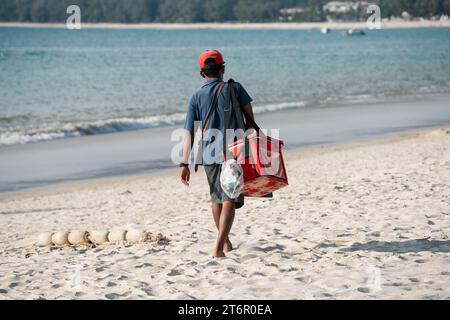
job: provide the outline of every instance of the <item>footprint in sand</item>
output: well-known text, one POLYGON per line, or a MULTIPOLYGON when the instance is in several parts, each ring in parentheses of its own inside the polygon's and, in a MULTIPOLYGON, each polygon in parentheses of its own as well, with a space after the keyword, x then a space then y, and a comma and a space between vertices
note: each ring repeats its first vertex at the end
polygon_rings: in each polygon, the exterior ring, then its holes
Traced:
MULTIPOLYGON (((242 261, 240 262, 244 262, 248 260, 254 259, 258 257, 256 254, 249 254, 242 256, 240 260, 242 261)), ((257 250, 259 249, 258 247, 257 250)), ((261 249, 260 251, 262 251, 261 249)))
POLYGON ((138 288, 141 290, 148 296, 153 296, 153 293, 151 289, 146 287, 138 288))
POLYGON ((261 249, 265 252, 278 251, 283 251, 286 247, 284 245, 276 244, 272 246, 269 246, 261 249))
POLYGON ((98 277, 97 276, 96 281, 102 281, 108 278, 114 277, 114 276, 113 274, 109 274, 107 275, 106 275, 102 277, 98 277))
POLYGON ((123 298, 126 294, 125 292, 125 294, 109 293, 107 294, 105 294, 105 298, 109 300, 115 300, 123 298))
POLYGON ((370 293, 370 289, 365 287, 361 287, 357 289, 359 292, 366 293, 370 293))
POLYGON ((265 273, 259 272, 254 272, 250 274, 250 277, 258 276, 265 277, 266 275, 265 273))
POLYGON ((422 264, 422 263, 426 263, 427 261, 423 259, 416 259, 414 262, 422 264))
POLYGON ((217 266, 219 263, 216 261, 210 260, 212 261, 208 261, 206 264, 206 266, 217 266))
POLYGON ((144 263, 140 265, 138 265, 134 268, 138 269, 146 267, 150 267, 153 265, 149 263, 144 263))
POLYGON ((267 264, 266 265, 266 266, 271 267, 273 267, 278 268, 279 266, 277 264, 273 263, 269 263, 267 264))
POLYGON ((310 284, 312 281, 312 279, 311 278, 302 276, 303 277, 296 277, 295 280, 299 281, 306 284, 310 284))
POLYGON ((178 270, 174 269, 172 270, 166 275, 171 276, 176 276, 181 275, 181 272, 178 270))
POLYGON ((248 249, 251 251, 265 252, 264 248, 259 247, 255 246, 251 247, 248 249))

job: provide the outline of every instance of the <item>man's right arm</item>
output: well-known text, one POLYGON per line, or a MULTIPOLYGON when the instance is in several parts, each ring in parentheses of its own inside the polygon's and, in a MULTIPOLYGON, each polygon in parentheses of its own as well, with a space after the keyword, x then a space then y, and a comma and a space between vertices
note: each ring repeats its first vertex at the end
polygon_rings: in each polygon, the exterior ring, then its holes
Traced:
POLYGON ((191 132, 187 130, 185 130, 185 135, 183 141, 183 149, 181 163, 183 163, 188 164, 189 162, 190 154, 193 146, 194 140, 194 134, 191 132))
POLYGON ((189 162, 189 158, 194 140, 194 136, 191 132, 186 130, 185 133, 183 145, 183 154, 181 163, 187 165, 182 167, 181 166, 180 179, 181 177, 181 182, 187 186, 189 186, 190 174, 190 170, 188 166, 189 162))
POLYGON ((190 100, 188 110, 186 117, 184 129, 185 129, 185 133, 183 141, 183 146, 181 163, 186 165, 181 168, 181 172, 180 174, 182 183, 189 186, 190 174, 190 170, 188 166, 189 162, 190 154, 193 146, 194 140, 195 121, 198 121, 197 117, 197 113, 195 111, 195 97, 193 96, 190 100))
MULTIPOLYGON (((250 117, 254 120, 254 115, 252 105, 251 103, 253 100, 242 85, 239 83, 235 83, 235 87, 237 91, 237 97, 240 104, 242 108, 246 115, 250 117)), ((252 128, 251 124, 247 121, 245 126, 246 130, 252 128)))

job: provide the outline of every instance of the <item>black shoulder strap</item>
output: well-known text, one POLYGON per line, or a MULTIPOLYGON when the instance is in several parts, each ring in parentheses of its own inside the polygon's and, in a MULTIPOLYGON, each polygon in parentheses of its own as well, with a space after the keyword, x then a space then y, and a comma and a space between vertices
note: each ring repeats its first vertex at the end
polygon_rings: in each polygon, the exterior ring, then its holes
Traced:
POLYGON ((237 123, 239 128, 243 129, 245 132, 245 126, 242 115, 244 115, 247 123, 250 123, 255 130, 260 131, 259 127, 251 116, 247 114, 240 104, 236 97, 234 89, 234 79, 229 79, 227 83, 227 87, 228 91, 227 94, 227 98, 224 109, 224 125, 223 148, 223 152, 225 156, 225 159, 228 159, 228 153, 226 131, 228 128, 231 115, 231 108, 233 108, 237 123))
POLYGON ((213 98, 211 102, 207 116, 205 119, 205 121, 203 124, 202 131, 206 130, 208 126, 209 120, 217 106, 218 102, 218 98, 222 90, 225 83, 223 82, 221 82, 217 89, 215 91, 213 98))
MULTIPOLYGON (((230 95, 230 99, 233 109, 235 118, 236 118, 238 128, 243 130, 244 132, 245 130, 245 126, 243 117, 239 102, 236 97, 234 89, 234 85, 233 82, 229 82, 228 85, 228 94, 230 95)), ((229 80, 232 81, 232 79, 229 80)))
MULTIPOLYGON (((243 115, 246 121, 246 123, 250 123, 250 124, 256 131, 260 131, 260 128, 256 123, 252 116, 251 116, 242 108, 244 107, 239 104, 239 102, 236 97, 234 90, 231 90, 231 97, 235 111, 235 113, 238 123, 239 127, 241 127, 239 123, 241 119, 242 121, 242 115, 243 115)), ((233 81, 235 80, 232 79, 228 80, 228 84, 235 82, 233 81)), ((245 125, 243 125, 242 128, 245 130, 245 125)))
MULTIPOLYGON (((254 120, 243 108, 239 103, 239 102, 236 97, 234 90, 232 90, 231 93, 232 100, 236 118, 237 118, 238 124, 239 127, 245 130, 245 126, 242 121, 242 115, 245 117, 246 123, 250 123, 253 128, 258 131, 260 131, 260 127, 258 126, 254 120)), ((233 81, 234 82, 231 78, 229 81, 233 81)))

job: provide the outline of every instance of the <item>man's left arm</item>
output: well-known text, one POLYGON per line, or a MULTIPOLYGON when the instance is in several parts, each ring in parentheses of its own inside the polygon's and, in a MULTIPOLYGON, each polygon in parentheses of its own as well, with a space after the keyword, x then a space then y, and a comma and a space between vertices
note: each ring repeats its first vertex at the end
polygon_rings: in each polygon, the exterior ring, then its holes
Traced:
MULTIPOLYGON (((250 117, 254 120, 254 115, 252 105, 251 103, 253 100, 242 85, 239 84, 238 93, 238 99, 243 111, 250 117)), ((246 122, 245 127, 246 131, 247 130, 253 127, 251 125, 249 122, 246 122)))
MULTIPOLYGON (((250 117, 254 120, 255 120, 253 110, 251 103, 249 103, 243 107, 243 111, 250 117)), ((247 121, 245 125, 245 129, 247 130, 252 128, 252 125, 247 121)))

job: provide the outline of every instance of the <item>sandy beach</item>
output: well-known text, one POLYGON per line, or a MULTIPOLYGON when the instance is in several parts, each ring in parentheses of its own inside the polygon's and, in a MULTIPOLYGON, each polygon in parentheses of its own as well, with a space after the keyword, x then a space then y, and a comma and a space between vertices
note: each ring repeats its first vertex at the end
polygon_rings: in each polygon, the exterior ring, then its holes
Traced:
POLYGON ((230 239, 236 248, 224 259, 211 259, 209 255, 215 240, 215 230, 210 212, 204 172, 193 174, 190 189, 182 186, 175 171, 149 176, 121 178, 51 187, 10 195, 0 201, 1 230, 0 249, 0 299, 9 299, 297 299, 450 299, 450 249, 450 130, 445 127, 425 131, 404 133, 397 137, 292 151, 286 155, 290 186, 276 193, 274 199, 248 199, 245 207, 238 211, 230 239), (40 232, 79 229, 127 229, 137 226, 153 233, 161 233, 170 240, 157 243, 63 247, 37 247, 33 243, 40 232))
MULTIPOLYGON (((229 29, 233 30, 237 29, 274 30, 299 30, 320 29, 325 27, 331 29, 348 29, 352 28, 367 29, 367 22, 328 22, 306 23, 139 23, 135 24, 115 23, 86 23, 82 22, 81 28, 92 29, 183 29, 229 29)), ((381 24, 382 29, 397 29, 420 28, 446 28, 450 27, 450 20, 437 21, 424 20, 420 21, 385 21, 381 24)), ((62 23, 30 23, 8 22, 0 22, 0 27, 38 28, 66 28, 66 24, 62 23)))

